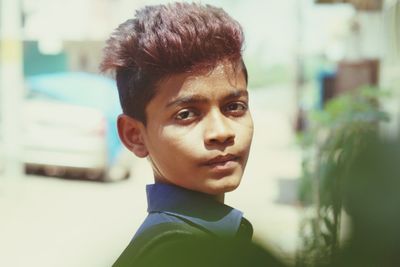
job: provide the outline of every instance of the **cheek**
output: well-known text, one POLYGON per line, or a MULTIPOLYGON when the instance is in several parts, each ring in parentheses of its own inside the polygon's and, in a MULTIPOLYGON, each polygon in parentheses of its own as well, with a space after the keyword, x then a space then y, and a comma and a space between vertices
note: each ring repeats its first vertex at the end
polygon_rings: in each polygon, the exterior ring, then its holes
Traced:
POLYGON ((190 150, 198 144, 201 144, 202 140, 202 131, 201 124, 196 124, 189 126, 168 126, 164 128, 163 137, 175 147, 181 150, 190 150))
POLYGON ((253 123, 251 115, 244 117, 243 120, 238 121, 238 123, 236 126, 236 131, 238 134, 240 138, 240 142, 244 145, 248 145, 249 146, 251 144, 254 130, 254 126, 253 123))
MULTIPOLYGON (((202 141, 198 139, 198 135, 196 131, 171 126, 164 128, 162 134, 159 136, 157 141, 160 147, 163 147, 163 151, 162 153, 164 158, 169 161, 175 161, 177 164, 181 161, 187 160, 193 157, 198 149, 198 144, 202 141)), ((158 149, 157 147, 154 149, 158 149)))

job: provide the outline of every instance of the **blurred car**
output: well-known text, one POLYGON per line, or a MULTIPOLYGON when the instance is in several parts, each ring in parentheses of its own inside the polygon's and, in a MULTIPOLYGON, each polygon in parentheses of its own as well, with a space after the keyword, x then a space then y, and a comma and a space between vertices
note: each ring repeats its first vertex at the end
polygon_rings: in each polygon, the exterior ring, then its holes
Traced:
POLYGON ((24 101, 23 114, 23 159, 27 172, 32 173, 42 172, 51 176, 62 176, 83 179, 110 181, 120 180, 128 177, 130 170, 129 153, 124 149, 119 140, 115 122, 117 117, 121 112, 115 82, 109 78, 94 74, 68 72, 66 73, 44 74, 28 77, 26 81, 27 93, 24 101))

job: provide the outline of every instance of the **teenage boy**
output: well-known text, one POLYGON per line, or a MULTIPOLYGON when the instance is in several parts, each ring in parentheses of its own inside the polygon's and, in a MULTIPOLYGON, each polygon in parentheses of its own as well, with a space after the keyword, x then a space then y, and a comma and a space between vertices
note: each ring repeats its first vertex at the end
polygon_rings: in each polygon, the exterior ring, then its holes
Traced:
POLYGON ((224 204, 224 194, 237 188, 240 183, 248 157, 253 134, 253 123, 249 108, 246 67, 242 59, 243 32, 240 24, 221 9, 208 5, 189 3, 174 3, 165 5, 147 6, 136 12, 135 18, 127 20, 116 29, 107 42, 101 67, 102 71, 114 71, 123 112, 118 118, 117 124, 120 138, 124 145, 137 156, 148 159, 153 169, 155 183, 147 186, 148 210, 149 214, 135 235, 130 246, 140 242, 140 248, 147 247, 148 240, 167 232, 202 233, 212 236, 250 240, 253 232, 250 223, 242 216, 242 212, 224 204))

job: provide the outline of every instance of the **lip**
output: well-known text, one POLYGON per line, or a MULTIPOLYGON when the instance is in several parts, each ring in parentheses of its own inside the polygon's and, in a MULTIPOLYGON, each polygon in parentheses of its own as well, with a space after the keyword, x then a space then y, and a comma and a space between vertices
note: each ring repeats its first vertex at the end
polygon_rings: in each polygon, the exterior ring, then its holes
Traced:
POLYGON ((240 157, 232 154, 228 154, 226 155, 220 155, 211 159, 207 161, 206 162, 203 166, 207 167, 210 171, 218 175, 218 176, 223 175, 228 175, 233 172, 239 163, 239 161, 240 157))
POLYGON ((236 161, 240 158, 237 156, 232 154, 228 154, 226 155, 220 155, 216 157, 213 158, 205 163, 205 165, 210 165, 208 166, 224 164, 230 161, 236 161))

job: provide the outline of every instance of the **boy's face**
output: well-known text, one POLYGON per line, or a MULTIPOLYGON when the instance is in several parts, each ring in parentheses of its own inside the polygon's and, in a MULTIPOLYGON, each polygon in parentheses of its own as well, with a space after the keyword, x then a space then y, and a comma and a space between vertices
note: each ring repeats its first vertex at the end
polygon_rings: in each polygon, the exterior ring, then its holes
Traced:
POLYGON ((159 84, 156 95, 149 103, 146 108, 147 120, 147 126, 141 125, 140 130, 142 139, 152 165, 156 181, 171 183, 189 189, 215 195, 234 190, 239 184, 245 168, 253 135, 253 122, 248 106, 248 97, 247 86, 242 68, 234 69, 230 63, 222 62, 211 72, 186 73, 173 75, 159 84))

